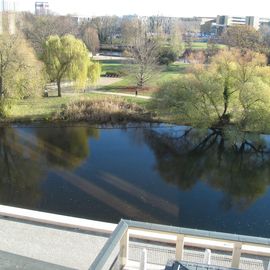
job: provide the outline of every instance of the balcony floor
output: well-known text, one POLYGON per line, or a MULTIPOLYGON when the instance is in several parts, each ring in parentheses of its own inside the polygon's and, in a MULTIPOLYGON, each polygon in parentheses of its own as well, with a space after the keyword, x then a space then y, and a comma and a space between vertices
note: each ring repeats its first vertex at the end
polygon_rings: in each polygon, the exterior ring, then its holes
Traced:
POLYGON ((37 265, 44 266, 39 269, 44 269, 48 266, 51 269, 63 269, 67 268, 84 270, 88 268, 104 245, 108 238, 108 235, 85 232, 80 230, 61 228, 63 227, 51 226, 21 221, 14 219, 8 219, 1 217, 0 219, 0 269, 38 269, 37 265), (28 264, 28 268, 23 267, 28 264))

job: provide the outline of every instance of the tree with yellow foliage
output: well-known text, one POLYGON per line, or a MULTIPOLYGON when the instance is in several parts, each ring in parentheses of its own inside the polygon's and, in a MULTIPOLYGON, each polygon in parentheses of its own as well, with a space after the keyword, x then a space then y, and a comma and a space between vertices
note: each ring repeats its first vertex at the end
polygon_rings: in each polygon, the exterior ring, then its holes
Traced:
POLYGON ((270 112, 270 69, 266 64, 266 57, 262 54, 251 51, 241 51, 237 49, 219 51, 217 55, 213 57, 209 65, 195 64, 188 74, 175 80, 164 83, 161 87, 160 91, 156 93, 156 97, 153 101, 153 105, 160 111, 164 113, 169 113, 182 122, 197 126, 216 128, 221 128, 231 125, 237 126, 242 130, 263 131, 270 130, 269 122, 270 112))
POLYGON ((22 99, 31 96, 41 95, 45 86, 44 69, 42 62, 38 61, 34 51, 27 41, 19 35, 2 34, 0 37, 0 115, 4 116, 7 110, 15 99, 22 99))
POLYGON ((55 35, 48 38, 44 45, 44 52, 42 58, 46 66, 47 72, 51 80, 57 83, 58 92, 58 96, 61 97, 61 83, 62 79, 67 79, 71 80, 75 82, 78 88, 85 88, 88 83, 95 83, 100 75, 100 67, 99 63, 94 62, 90 60, 89 52, 86 47, 84 43, 80 40, 71 35, 66 35, 62 37, 55 35))

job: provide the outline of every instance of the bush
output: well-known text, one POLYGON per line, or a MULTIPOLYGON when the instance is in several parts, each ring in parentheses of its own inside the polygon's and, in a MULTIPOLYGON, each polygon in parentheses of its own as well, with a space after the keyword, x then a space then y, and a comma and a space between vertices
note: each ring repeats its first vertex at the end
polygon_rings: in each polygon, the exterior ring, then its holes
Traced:
POLYGON ((77 101, 72 102, 64 106, 61 112, 55 115, 54 119, 60 119, 72 121, 89 121, 93 123, 117 123, 139 121, 151 121, 151 116, 143 108, 136 104, 130 103, 121 98, 115 97, 106 97, 108 98, 96 99, 95 100, 89 99, 84 99, 77 101))
POLYGON ((160 52, 158 57, 158 61, 160 65, 167 65, 167 66, 172 63, 176 61, 178 56, 176 52, 173 48, 169 47, 163 47, 160 52))
POLYGON ((107 77, 116 77, 116 78, 125 76, 127 75, 125 71, 121 70, 117 70, 119 71, 107 71, 104 76, 107 77))

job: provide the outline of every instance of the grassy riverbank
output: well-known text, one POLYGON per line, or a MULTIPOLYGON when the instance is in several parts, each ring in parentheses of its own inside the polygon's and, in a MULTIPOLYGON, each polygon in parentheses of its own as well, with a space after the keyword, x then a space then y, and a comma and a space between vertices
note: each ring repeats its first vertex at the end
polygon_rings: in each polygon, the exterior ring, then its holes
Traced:
MULTIPOLYGON (((101 93, 99 94, 77 92, 72 89, 72 86, 63 86, 63 96, 59 98, 51 95, 56 95, 56 90, 50 93, 50 97, 46 97, 31 99, 32 98, 18 101, 12 105, 11 109, 10 109, 4 122, 22 122, 45 121, 52 122, 56 120, 55 116, 60 114, 70 103, 82 100, 83 99, 91 99, 93 102, 106 99, 108 96, 101 93)), ((167 67, 163 66, 159 74, 148 83, 144 90, 139 92, 139 94, 149 96, 156 91, 160 83, 175 78, 184 74, 188 65, 177 61, 176 63, 172 64, 167 67)), ((97 89, 104 91, 119 93, 125 93, 134 94, 135 90, 135 84, 129 75, 124 75, 120 79, 119 81, 106 85, 100 85, 97 89)), ((107 60, 102 63, 103 72, 102 70, 103 76, 107 72, 121 72, 124 74, 128 68, 127 62, 125 62, 114 60, 107 60)), ((149 100, 139 98, 133 97, 121 97, 122 100, 128 103, 140 106, 143 110, 149 111, 148 108, 149 100)), ((111 78, 105 78, 109 80, 111 78)), ((169 119, 163 119, 166 121, 169 119)))
MULTIPOLYGON (((7 116, 4 122, 20 122, 43 121, 53 121, 53 116, 59 113, 63 108, 65 106, 72 102, 78 101, 84 98, 94 100, 92 101, 98 100, 102 100, 106 99, 106 96, 99 94, 92 94, 86 93, 88 94, 79 94, 71 96, 56 97, 42 98, 28 99, 19 101, 14 104, 9 111, 7 116)), ((127 102, 133 103, 138 105, 144 108, 146 107, 149 101, 143 99, 128 97, 124 97, 120 98, 127 102)))

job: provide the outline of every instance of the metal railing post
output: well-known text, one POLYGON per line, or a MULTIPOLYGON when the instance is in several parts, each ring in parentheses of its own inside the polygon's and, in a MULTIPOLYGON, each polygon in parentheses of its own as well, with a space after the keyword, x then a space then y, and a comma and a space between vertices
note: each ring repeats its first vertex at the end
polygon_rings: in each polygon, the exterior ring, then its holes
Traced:
POLYGON ((242 247, 242 243, 236 242, 238 243, 234 243, 233 251, 232 256, 232 260, 231 267, 234 268, 239 268, 240 263, 241 251, 242 247))
POLYGON ((176 260, 180 260, 179 261, 183 260, 184 243, 184 235, 179 235, 178 233, 176 243, 176 260))
POLYGON ((139 269, 142 270, 146 270, 147 268, 147 250, 145 249, 144 248, 141 254, 140 267, 139 269))
POLYGON ((210 265, 211 263, 211 250, 210 249, 206 249, 204 255, 203 264, 210 265))
POLYGON ((128 257, 129 241, 129 231, 127 230, 120 241, 120 251, 119 255, 120 263, 120 267, 125 267, 128 261, 128 257))

